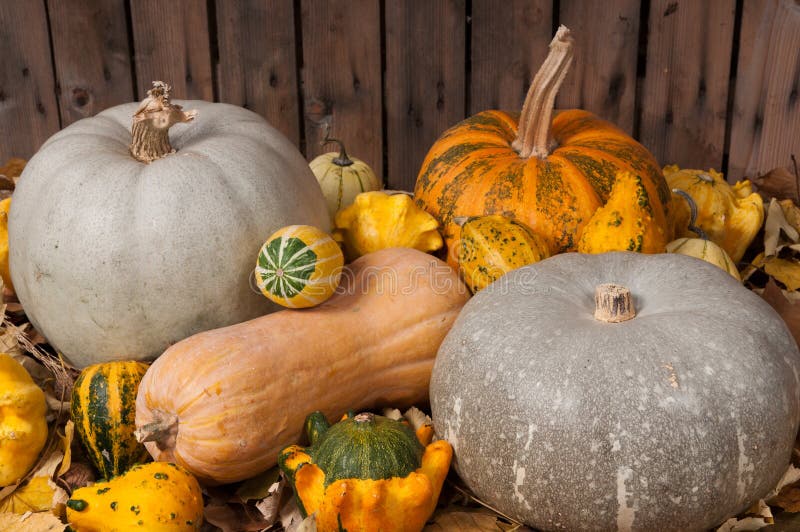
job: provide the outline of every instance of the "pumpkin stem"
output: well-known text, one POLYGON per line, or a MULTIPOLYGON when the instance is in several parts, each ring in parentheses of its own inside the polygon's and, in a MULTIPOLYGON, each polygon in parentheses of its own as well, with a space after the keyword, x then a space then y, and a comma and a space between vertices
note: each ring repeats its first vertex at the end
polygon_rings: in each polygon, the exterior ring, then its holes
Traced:
POLYGON ((552 143, 550 132, 551 121, 556 95, 573 61, 573 53, 574 41, 567 27, 561 24, 549 46, 549 54, 535 76, 526 96, 519 123, 517 137, 512 144, 513 148, 518 151, 521 157, 526 159, 534 156, 543 159, 549 155, 552 143))
POLYGON ((134 433, 137 441, 141 443, 150 442, 155 442, 159 449, 174 448, 179 425, 177 416, 173 414, 163 414, 156 412, 154 421, 137 428, 134 433))
POLYGON ((611 283, 596 285, 595 292, 595 302, 596 306, 594 316, 597 320, 608 323, 617 323, 629 320, 635 317, 636 313, 634 308, 630 290, 623 286, 611 283))
POLYGON ((175 152, 169 141, 169 128, 177 123, 190 122, 197 116, 197 110, 183 111, 180 105, 173 104, 169 102, 171 87, 162 81, 154 81, 152 89, 148 90, 147 95, 133 116, 132 131, 132 140, 130 146, 130 152, 139 162, 148 163, 175 152))
POLYGON ((339 155, 332 160, 333 163, 339 166, 349 166, 353 164, 353 162, 348 156, 345 149, 343 142, 338 139, 333 138, 327 137, 322 141, 322 146, 326 145, 330 143, 334 143, 338 145, 339 149, 339 155))
POLYGON ((690 211, 690 220, 687 228, 698 235, 702 240, 710 240, 707 234, 701 227, 695 226, 698 212, 696 203, 690 195, 683 190, 675 188, 672 192, 682 197, 688 204, 690 211))

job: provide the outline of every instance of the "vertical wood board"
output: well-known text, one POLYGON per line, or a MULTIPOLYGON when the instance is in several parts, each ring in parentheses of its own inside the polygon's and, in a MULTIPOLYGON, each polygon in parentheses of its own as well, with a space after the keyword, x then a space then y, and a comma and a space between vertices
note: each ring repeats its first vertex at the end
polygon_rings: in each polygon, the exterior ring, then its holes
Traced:
POLYGON ((698 2, 691 0, 653 0, 650 6, 646 74, 642 92, 640 140, 654 155, 661 164, 677 164, 683 167, 720 170, 723 160, 728 93, 735 10, 735 0, 713 0, 698 2))
POLYGON ((800 159, 800 4, 794 0, 744 0, 739 57, 732 122, 728 179, 732 180, 759 175, 779 166, 791 166, 791 154, 800 159))
POLYGON ((22 0, 8 0, 0 2, 0 48, 3 52, 2 65, 0 72, 0 158, 0 164, 13 156, 28 159, 33 155, 49 136, 59 130, 59 120, 45 6, 43 0, 30 1, 22 0))
POLYGON ((295 28, 294 23, 294 8, 292 0, 216 0, 217 33, 219 53, 218 76, 219 97, 220 101, 245 107, 263 116, 297 146, 300 142, 295 28))
POLYGON ((406 2, 387 2, 385 7, 386 59, 385 100, 387 119, 388 187, 413 191, 417 175, 427 152, 441 133, 465 117, 465 31, 466 17, 464 0, 410 0, 406 2))
POLYGON ((380 30, 380 3, 376 0, 302 0, 302 10, 304 126, 306 143, 306 155, 309 160, 322 153, 336 150, 335 145, 321 146, 328 127, 331 136, 344 142, 350 155, 366 161, 379 177, 383 175, 383 159, 380 30))
POLYGON ((575 60, 560 90, 556 103, 557 108, 578 108, 591 111, 603 118, 612 122, 631 135, 633 131, 635 107, 636 72, 639 30, 640 0, 609 0, 601 2, 586 2, 579 0, 560 0, 560 23, 570 28, 575 39, 575 60))
POLYGON ((473 0, 471 24, 471 47, 470 114, 490 109, 517 110, 521 108, 532 79, 547 54, 552 31, 553 4, 552 0, 510 0, 500 10, 493 0, 473 0))
POLYGON ((61 123, 64 127, 82 118, 93 116, 104 109, 134 100, 131 67, 131 62, 125 13, 124 0, 47 0, 60 105, 61 123))
POLYGON ((132 0, 130 4, 133 32, 138 97, 142 99, 155 80, 163 81, 173 86, 172 96, 177 99, 199 99, 211 101, 214 97, 211 69, 211 61, 206 2, 199 0, 176 0, 169 2, 158 0, 132 0))

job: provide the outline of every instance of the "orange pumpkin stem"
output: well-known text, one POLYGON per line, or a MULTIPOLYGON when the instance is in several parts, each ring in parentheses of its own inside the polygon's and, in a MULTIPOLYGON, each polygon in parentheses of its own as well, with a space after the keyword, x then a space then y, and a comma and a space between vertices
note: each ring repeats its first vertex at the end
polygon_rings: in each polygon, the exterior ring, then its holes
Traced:
POLYGON ((175 123, 190 122, 197 116, 197 111, 193 110, 184 112, 181 106, 169 102, 171 87, 162 81, 154 81, 152 89, 148 90, 147 95, 133 116, 132 131, 132 141, 130 147, 131 154, 138 160, 144 163, 148 163, 175 152, 169 141, 169 130, 175 123))
POLYGON ((636 313, 634 308, 631 294, 629 289, 623 286, 611 283, 596 285, 595 292, 595 302, 596 306, 594 316, 599 321, 610 323, 617 323, 629 320, 635 317, 636 313))
POLYGON ((551 120, 556 96, 561 85, 564 80, 573 60, 574 41, 568 28, 561 24, 549 46, 549 54, 535 76, 526 96, 520 118, 517 137, 511 146, 525 159, 535 156, 542 160, 550 154, 552 144, 550 133, 551 120))

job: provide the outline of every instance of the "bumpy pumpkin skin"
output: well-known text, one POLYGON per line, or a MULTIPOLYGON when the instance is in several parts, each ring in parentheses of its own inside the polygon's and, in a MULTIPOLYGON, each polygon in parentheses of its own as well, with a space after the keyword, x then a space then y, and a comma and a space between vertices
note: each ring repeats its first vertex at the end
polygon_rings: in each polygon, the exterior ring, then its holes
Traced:
POLYGON ((451 259, 460 235, 460 228, 453 218, 497 214, 519 220, 545 239, 552 254, 575 250, 582 230, 598 208, 607 202, 618 172, 629 171, 639 176, 647 193, 654 223, 668 233, 666 211, 672 197, 657 162, 645 148, 615 126, 582 109, 559 112, 552 121, 551 132, 556 147, 545 160, 535 156, 522 159, 511 145, 517 137, 519 114, 500 111, 485 111, 463 121, 445 132, 428 152, 417 179, 415 194, 416 202, 440 221, 451 259))
POLYGON ((312 445, 308 449, 293 445, 282 451, 278 462, 293 486, 298 506, 304 515, 316 514, 317 529, 321 532, 337 532, 342 529, 354 532, 420 532, 435 508, 452 456, 452 447, 444 439, 430 444, 430 432, 423 441, 404 423, 373 415, 367 422, 362 414, 344 419, 315 438, 311 432, 312 445))
POLYGON ((436 251, 443 246, 442 238, 438 230, 439 224, 432 216, 415 205, 412 199, 406 194, 389 194, 385 192, 368 192, 356 196, 354 203, 336 214, 334 236, 337 241, 342 243, 347 260, 351 261, 368 253, 394 247, 407 247, 426 252, 436 251))
POLYGON ((147 462, 150 457, 145 447, 137 441, 134 434, 135 428, 135 402, 139 384, 147 369, 147 364, 134 361, 115 361, 90 366, 84 369, 76 380, 73 388, 71 404, 71 417, 75 425, 76 431, 92 463, 100 474, 101 478, 109 478, 122 474, 135 464, 147 462))
MULTIPOLYGON (((764 220, 764 208, 763 201, 759 194, 753 191, 748 179, 738 182, 732 186, 726 182, 722 174, 712 169, 705 171, 699 170, 681 169, 676 165, 665 166, 663 171, 670 188, 682 190, 690 195, 697 206, 697 218, 695 225, 705 231, 710 240, 721 246, 735 263, 739 262, 750 244, 761 228, 764 220)), ((675 198, 674 202, 680 204, 675 207, 675 237, 693 237, 698 236, 688 229, 689 211, 683 198, 675 198)))
POLYGON ((439 350, 431 382, 431 405, 436 432, 453 444, 459 475, 483 501, 528 524, 541 529, 589 530, 704 531, 745 509, 773 488, 788 466, 800 418, 800 352, 782 320, 764 301, 716 266, 677 254, 610 253, 599 255, 568 253, 514 271, 505 276, 507 291, 482 290, 468 302, 439 350), (595 286, 609 281, 629 287, 639 314, 623 323, 603 323, 593 319, 595 286))
POLYGON ((229 104, 173 100, 187 109, 199 111, 192 124, 177 124, 168 134, 177 152, 144 165, 129 154, 131 119, 139 104, 124 104, 79 121, 52 136, 27 165, 15 191, 9 219, 10 264, 14 286, 32 324, 78 368, 109 360, 152 359, 172 344, 194 333, 248 320, 279 308, 249 287, 254 258, 267 235, 288 224, 309 224, 329 231, 330 221, 322 192, 307 163, 292 143, 255 113, 229 104))
POLYGON ((690 238, 684 237, 675 240, 669 243, 666 248, 667 253, 676 253, 697 258, 703 260, 720 268, 728 273, 736 279, 741 281, 741 277, 736 266, 726 252, 719 246, 712 241, 699 238, 690 238))
POLYGON ((490 215, 470 218, 462 226, 458 260, 460 273, 470 290, 474 293, 484 288, 508 272, 525 265, 533 263, 548 257, 550 252, 544 240, 522 224, 499 215, 490 215))
POLYGON ((318 305, 332 296, 338 286, 344 263, 343 254, 338 244, 327 234, 317 228, 310 226, 296 225, 282 228, 269 237, 259 252, 255 270, 256 283, 265 297, 286 308, 308 308, 318 305))
POLYGON ((22 365, 7 354, 0 352, 0 486, 10 485, 24 477, 36 461, 47 439, 48 431, 45 415, 47 411, 44 392, 37 386, 22 365))
POLYGON ((199 484, 195 478, 183 469, 173 464, 155 462, 144 465, 135 466, 122 476, 75 490, 67 504, 67 519, 74 532, 126 532, 132 530, 144 530, 155 532, 186 532, 200 530, 203 520, 203 499, 199 484))

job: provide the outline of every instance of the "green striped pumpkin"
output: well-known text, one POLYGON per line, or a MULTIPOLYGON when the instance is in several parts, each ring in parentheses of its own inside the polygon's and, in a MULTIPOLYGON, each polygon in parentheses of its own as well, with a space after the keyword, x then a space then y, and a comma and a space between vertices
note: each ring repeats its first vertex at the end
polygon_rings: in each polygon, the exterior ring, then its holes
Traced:
POLYGON ((338 244, 327 234, 313 226, 295 225, 285 227, 270 236, 259 252, 255 270, 256 283, 263 294, 272 301, 288 308, 306 308, 316 306, 332 296, 339 284, 344 262, 343 254, 338 244))
POLYGON ((75 382, 72 395, 71 414, 78 435, 91 461, 102 477, 107 479, 124 473, 135 464, 145 462, 150 458, 144 446, 137 441, 134 435, 135 425, 135 405, 139 384, 147 369, 147 364, 134 361, 114 361, 92 365, 84 369, 75 382))

